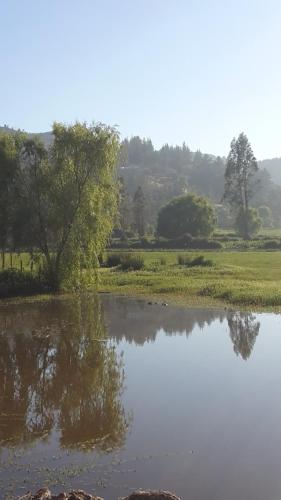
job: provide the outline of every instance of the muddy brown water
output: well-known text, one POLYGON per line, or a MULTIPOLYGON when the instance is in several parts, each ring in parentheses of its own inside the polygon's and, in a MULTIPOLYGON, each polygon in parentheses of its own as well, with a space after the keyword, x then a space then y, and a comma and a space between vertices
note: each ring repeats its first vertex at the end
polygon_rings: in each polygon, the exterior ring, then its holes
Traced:
POLYGON ((187 500, 235 500, 240 497, 249 500, 280 499, 281 485, 280 465, 281 461, 281 316, 272 314, 254 314, 232 310, 196 309, 148 304, 144 301, 107 295, 85 296, 39 302, 0 305, 0 499, 11 499, 29 490, 35 491, 44 485, 56 492, 81 488, 110 500, 127 495, 136 488, 170 490, 187 500))

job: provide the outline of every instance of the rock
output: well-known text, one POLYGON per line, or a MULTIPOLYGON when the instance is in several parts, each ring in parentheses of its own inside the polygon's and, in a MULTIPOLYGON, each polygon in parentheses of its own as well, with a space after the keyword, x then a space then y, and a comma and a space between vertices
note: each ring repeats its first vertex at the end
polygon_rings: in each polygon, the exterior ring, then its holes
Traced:
POLYGON ((30 492, 23 496, 17 500, 104 500, 99 497, 93 496, 83 491, 84 490, 71 491, 68 493, 61 493, 57 495, 52 495, 48 488, 42 488, 33 496, 30 492))
POLYGON ((38 491, 35 495, 33 495, 29 492, 25 495, 19 498, 21 499, 18 500, 50 500, 52 497, 50 490, 47 488, 43 488, 39 490, 38 491))
MULTIPOLYGON (((67 497, 66 496, 67 500, 104 500, 99 497, 93 496, 84 492, 83 490, 79 490, 77 491, 71 491, 67 497)), ((57 496, 56 498, 58 498, 57 496)))
MULTIPOLYGON (((23 496, 17 499, 20 500, 103 500, 102 498, 88 494, 82 490, 74 490, 67 493, 61 493, 57 495, 52 495, 48 488, 41 488, 34 496, 29 492, 23 496)), ((134 492, 127 497, 120 500, 181 500, 180 498, 173 494, 167 491, 149 491, 139 490, 134 492)))
POLYGON ((140 490, 135 492, 134 492, 130 495, 128 497, 121 499, 124 500, 181 500, 180 498, 171 493, 167 491, 146 491, 140 490))

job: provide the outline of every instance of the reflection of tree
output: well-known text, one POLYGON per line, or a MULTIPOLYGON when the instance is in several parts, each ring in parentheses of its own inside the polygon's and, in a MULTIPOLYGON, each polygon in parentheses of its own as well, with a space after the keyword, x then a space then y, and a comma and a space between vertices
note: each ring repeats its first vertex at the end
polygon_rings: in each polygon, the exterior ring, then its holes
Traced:
POLYGON ((220 310, 193 308, 175 307, 162 307, 161 304, 153 305, 148 305, 142 300, 130 300, 119 297, 104 295, 102 301, 109 334, 119 342, 124 339, 128 342, 133 342, 141 346, 146 342, 155 342, 158 333, 162 328, 166 335, 177 335, 182 334, 188 337, 192 332, 196 326, 202 329, 216 320, 222 321, 225 317, 225 312, 220 310))
POLYGON ((18 313, 10 306, 0 312, 0 442, 12 443, 23 442, 47 435, 55 427, 61 430, 61 444, 67 446, 81 446, 82 450, 94 446, 103 448, 120 446, 124 440, 128 423, 120 398, 122 392, 124 376, 121 358, 105 338, 106 334, 100 303, 97 297, 89 297, 68 302, 53 302, 43 305, 30 305, 20 306, 18 313))
POLYGON ((259 332, 260 324, 256 319, 254 315, 250 313, 236 312, 231 312, 228 316, 228 324, 230 332, 230 336, 233 343, 234 352, 238 355, 240 354, 243 359, 247 360, 250 356, 259 332))

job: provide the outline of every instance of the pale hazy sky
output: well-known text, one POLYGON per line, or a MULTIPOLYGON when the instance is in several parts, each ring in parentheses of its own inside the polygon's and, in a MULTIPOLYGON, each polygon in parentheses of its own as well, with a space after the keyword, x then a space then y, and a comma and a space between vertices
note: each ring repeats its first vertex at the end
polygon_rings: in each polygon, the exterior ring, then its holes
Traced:
POLYGON ((227 155, 232 137, 243 131, 247 134, 258 159, 281 156, 281 0, 9 0, 0 0, 0 43, 1 49, 0 72, 0 124, 37 132, 49 130, 53 121, 72 122, 76 120, 97 121, 118 125, 122 136, 138 135, 150 137, 157 148, 164 143, 179 144, 185 140, 191 149, 221 155, 227 155))

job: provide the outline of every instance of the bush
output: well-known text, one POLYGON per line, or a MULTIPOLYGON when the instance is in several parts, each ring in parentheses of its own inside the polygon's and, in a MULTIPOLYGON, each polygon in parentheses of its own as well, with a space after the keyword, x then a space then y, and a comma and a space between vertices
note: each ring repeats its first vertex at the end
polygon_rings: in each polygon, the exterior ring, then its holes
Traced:
POLYGON ((238 234, 245 239, 249 239, 249 237, 254 235, 258 232, 261 227, 261 220, 256 209, 250 207, 246 215, 241 208, 238 212, 235 223, 236 229, 238 234), (246 223, 247 221, 247 227, 246 229, 246 223), (247 232, 247 230, 248 228, 248 235, 247 232))
POLYGON ((128 253, 126 254, 122 254, 121 257, 120 268, 124 271, 135 271, 143 269, 144 265, 144 258, 140 255, 132 253, 128 253))
POLYGON ((183 255, 178 255, 177 259, 178 265, 189 265, 191 260, 190 258, 183 255))
POLYGON ((209 267, 213 266, 213 264, 212 260, 208 259, 204 259, 206 258, 202 255, 197 257, 192 260, 191 260, 190 264, 191 268, 193 266, 198 266, 209 267))
POLYGON ((115 267, 121 264, 121 254, 115 253, 108 255, 105 263, 105 267, 110 267, 108 268, 115 267))
POLYGON ((192 240, 190 248, 199 249, 219 249, 223 248, 223 244, 218 241, 212 239, 198 238, 197 238, 192 240))
POLYGON ((281 242, 278 240, 268 240, 264 242, 261 247, 262 249, 266 249, 270 250, 270 249, 274 250, 275 249, 281 249, 281 242))
POLYGON ((160 260, 160 265, 166 265, 166 258, 165 257, 161 257, 160 260))
POLYGON ((191 259, 189 257, 182 255, 178 255, 177 261, 178 260, 178 265, 183 265, 189 267, 201 266, 205 267, 209 267, 213 266, 213 262, 210 260, 201 255, 191 259))
POLYGON ((158 215, 157 232, 158 235, 166 238, 174 239, 185 236, 184 234, 189 233, 193 236, 201 236, 205 237, 211 234, 215 225, 215 217, 213 207, 206 198, 190 193, 173 199, 161 209, 158 215))
POLYGON ((269 206, 260 206, 258 209, 258 214, 262 222, 262 227, 265 228, 271 228, 273 227, 273 223, 272 212, 269 206))
POLYGON ((40 280, 38 276, 34 276, 31 272, 26 272, 15 269, 7 269, 0 272, 0 298, 10 297, 20 295, 30 295, 38 293, 46 292, 50 291, 50 287, 48 287, 47 283, 41 280, 40 280))

